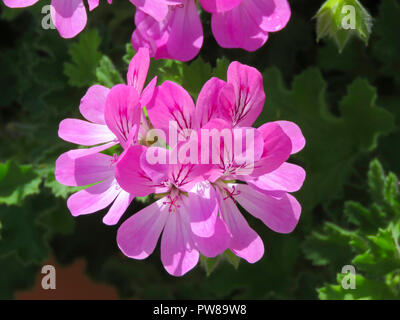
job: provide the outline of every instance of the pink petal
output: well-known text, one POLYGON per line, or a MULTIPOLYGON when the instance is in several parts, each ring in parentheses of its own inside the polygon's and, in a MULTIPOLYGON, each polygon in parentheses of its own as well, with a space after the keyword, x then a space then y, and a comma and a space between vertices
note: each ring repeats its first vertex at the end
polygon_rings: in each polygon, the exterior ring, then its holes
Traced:
POLYGON ((90 214, 96 212, 105 208, 112 203, 121 191, 113 177, 112 177, 98 184, 92 186, 88 188, 77 192, 70 196, 67 201, 67 205, 73 216, 76 216, 90 214))
POLYGON ((287 0, 247 0, 243 1, 243 5, 249 13, 252 18, 257 24, 261 29, 267 32, 273 32, 278 31, 284 28, 288 22, 291 16, 291 12, 289 4, 287 0))
POLYGON ((266 123, 257 129, 262 135, 264 139, 264 147, 263 154, 261 160, 256 163, 256 166, 254 172, 250 174, 255 177, 271 172, 275 170, 281 166, 290 156, 292 148, 291 141, 285 133, 278 124, 274 123, 266 123))
POLYGON ((64 38, 70 38, 75 37, 79 33, 85 28, 87 22, 87 18, 86 9, 84 4, 82 0, 51 0, 51 15, 53 22, 60 34, 64 38))
POLYGON ((153 17, 154 19, 158 21, 162 21, 167 16, 168 12, 168 2, 164 0, 130 0, 131 3, 135 5, 138 9, 153 17))
POLYGON ((149 83, 145 88, 142 93, 140 99, 140 104, 142 107, 142 108, 148 105, 148 104, 151 100, 153 98, 154 92, 156 86, 157 80, 157 76, 155 76, 149 83))
POLYGON ((218 209, 215 192, 214 188, 207 182, 206 182, 196 184, 194 188, 188 193, 188 196, 183 198, 182 204, 190 214, 190 224, 192 232, 196 235, 202 237, 211 237, 215 232, 215 225, 218 214, 218 209))
POLYGON ((98 152, 100 152, 110 147, 115 144, 109 144, 98 147, 86 149, 80 149, 72 150, 62 154, 56 161, 55 177, 59 183, 70 186, 83 186, 95 183, 109 178, 114 176, 114 169, 111 165, 112 157, 98 152))
POLYGON ((251 15, 243 4, 252 0, 243 0, 239 6, 230 11, 219 13, 214 13, 212 16, 212 23, 211 23, 213 35, 220 46, 226 48, 241 48, 248 51, 255 51, 264 45, 268 38, 268 32, 262 30, 258 24, 254 22, 251 15))
POLYGON ((289 233, 293 231, 299 220, 301 212, 301 206, 295 198, 285 192, 270 192, 259 189, 243 184, 236 185, 236 189, 240 194, 234 197, 246 211, 263 221, 269 228, 278 233, 289 233))
POLYGON ((222 217, 228 228, 228 229, 231 234, 230 249, 238 256, 246 260, 250 263, 254 263, 261 259, 264 253, 264 246, 262 240, 252 228, 248 224, 230 197, 223 199, 220 194, 218 198, 222 217))
MULTIPOLYGON (((133 129, 137 136, 140 123, 141 111, 138 94, 135 88, 121 84, 113 87, 110 91, 106 99, 105 116, 105 120, 108 127, 115 135, 118 139, 122 147, 125 148, 130 134, 133 129)), ((136 137, 135 136, 132 143, 136 143, 136 137)))
POLYGON ((268 191, 276 191, 295 192, 299 190, 302 186, 306 176, 305 170, 299 166, 285 162, 277 169, 269 173, 260 176, 253 180, 249 180, 248 183, 252 184, 261 189, 268 191))
POLYGON ((120 186, 126 191, 136 196, 142 197, 154 192, 155 187, 153 182, 141 168, 141 164, 140 161, 142 153, 144 152, 146 148, 140 145, 136 145, 128 148, 124 152, 119 158, 115 170, 115 176, 120 186))
POLYGON ((251 126, 255 121, 257 119, 263 108, 265 100, 265 95, 263 85, 263 79, 261 73, 255 68, 235 62, 234 62, 229 65, 227 76, 227 82, 233 86, 235 97, 236 97, 234 109, 229 110, 234 126, 251 126))
POLYGON ((150 59, 149 52, 148 48, 140 48, 130 62, 128 71, 127 76, 127 82, 129 86, 132 86, 137 90, 139 97, 141 94, 145 84, 150 63, 150 59))
POLYGON ((220 93, 222 89, 226 86, 226 82, 217 78, 213 77, 205 83, 200 92, 196 104, 195 113, 196 115, 197 127, 201 128, 208 123, 211 119, 220 117, 221 116, 219 100, 220 93))
POLYGON ((58 133, 59 137, 66 141, 85 146, 90 146, 102 143, 113 141, 115 138, 115 136, 105 125, 92 123, 85 121, 77 119, 66 119, 60 122, 59 129, 58 133))
POLYGON ((84 97, 81 100, 80 107, 80 111, 83 116, 89 121, 97 124, 101 124, 105 125, 104 115, 104 111, 106 102, 106 98, 110 90, 110 89, 100 85, 92 85, 88 90, 84 97))
POLYGON ((18 8, 27 7, 32 5, 39 1, 40 0, 3 0, 4 4, 7 6, 11 8, 18 8))
POLYGON ((107 214, 104 216, 103 221, 106 225, 113 225, 117 224, 119 220, 125 212, 133 200, 134 199, 134 195, 128 193, 122 190, 117 197, 111 207, 107 214))
MULTIPOLYGON (((200 0, 200 2, 204 10, 205 10, 212 13, 228 11, 233 9, 239 5, 242 1, 242 0, 204 0, 200 0)), ((243 0, 243 1, 247 1, 245 0, 243 0)))
POLYGON ((197 11, 195 1, 191 0, 186 0, 183 6, 175 6, 173 15, 170 22, 170 36, 167 45, 168 52, 174 59, 182 61, 188 61, 193 59, 199 52, 203 43, 203 31, 201 21, 197 11))
POLYGON ((291 140, 292 146, 292 150, 291 154, 294 154, 300 151, 304 148, 306 142, 301 130, 295 123, 288 121, 276 121, 291 140))
POLYGON ((135 214, 123 223, 118 230, 117 237, 117 242, 120 249, 126 256, 136 259, 146 259, 154 250, 161 233, 169 216, 168 208, 163 203, 166 199, 160 199, 135 214))
POLYGON ((165 81, 161 86, 156 87, 152 101, 149 102, 147 110, 151 122, 155 128, 163 130, 168 139, 169 136, 169 131, 170 121, 175 121, 178 126, 178 133, 184 136, 188 129, 194 129, 195 119, 194 120, 195 109, 193 101, 191 97, 185 89, 176 83, 169 81, 165 81))
POLYGON ((88 0, 89 8, 90 12, 91 11, 98 7, 99 3, 99 0, 88 0))
POLYGON ((178 210, 169 214, 169 216, 162 236, 161 245, 161 259, 165 269, 172 275, 177 276, 182 276, 192 269, 197 265, 199 258, 199 253, 194 244, 191 235, 188 212, 184 210, 178 210))
POLYGON ((211 257, 215 257, 223 252, 229 248, 230 240, 230 234, 225 224, 222 219, 218 217, 215 222, 214 232, 211 236, 207 237, 201 237, 194 234, 192 236, 194 241, 197 248, 204 256, 211 257))
POLYGON ((136 28, 132 35, 132 39, 131 40, 133 48, 137 51, 142 47, 148 48, 150 52, 150 56, 156 59, 173 59, 168 52, 166 46, 169 39, 170 31, 169 22, 173 12, 171 11, 165 19, 159 22, 148 15, 139 10, 137 10, 135 17, 135 22, 136 28))

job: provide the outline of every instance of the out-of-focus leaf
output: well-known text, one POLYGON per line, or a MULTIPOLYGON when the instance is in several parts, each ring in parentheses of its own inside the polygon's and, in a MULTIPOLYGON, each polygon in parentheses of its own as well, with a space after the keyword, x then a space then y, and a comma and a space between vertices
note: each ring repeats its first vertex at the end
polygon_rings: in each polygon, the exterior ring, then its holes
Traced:
POLYGON ((400 261, 400 208, 397 201, 399 194, 398 187, 394 188, 392 184, 398 180, 394 174, 385 175, 382 166, 379 161, 375 159, 370 164, 368 175, 368 183, 371 202, 368 207, 364 206, 354 201, 346 203, 345 213, 350 224, 357 226, 354 231, 348 232, 338 225, 326 222, 324 226, 324 232, 314 234, 308 240, 305 247, 305 253, 315 264, 328 265, 333 273, 337 272, 343 265, 353 265, 357 275, 355 284, 357 288, 346 288, 341 285, 344 274, 337 273, 337 281, 339 285, 326 285, 319 290, 319 299, 398 299, 400 295, 399 279, 400 261), (326 234, 329 227, 335 230, 342 230, 342 232, 334 234, 330 237, 326 234), (333 254, 345 259, 335 264, 333 259, 328 256, 333 254), (331 246, 326 246, 328 238, 331 246), (389 213, 385 215, 384 210, 389 213), (322 252, 326 254, 321 256, 322 252))
POLYGON ((117 84, 123 83, 124 82, 119 72, 115 67, 113 63, 110 59, 110 58, 104 55, 103 55, 96 70, 96 74, 97 82, 102 85, 107 87, 110 88, 117 84))
POLYGON ((32 263, 40 263, 47 258, 49 249, 45 237, 45 229, 40 227, 35 219, 38 215, 31 206, 18 207, 14 206, 9 207, 1 206, 0 211, 0 216, 3 225, 2 238, 0 242, 0 257, 13 253, 16 253, 23 263, 27 264, 32 263))
POLYGON ((39 187, 42 180, 40 176, 34 170, 31 165, 18 165, 12 161, 9 161, 4 164, 0 163, 0 204, 15 205, 21 205, 24 198, 30 195, 39 193, 39 187))
POLYGON ((68 76, 69 80, 68 82, 71 86, 82 87, 88 86, 94 83, 96 79, 96 69, 102 56, 101 52, 99 50, 99 46, 101 42, 100 36, 96 30, 90 30, 80 34, 78 42, 71 44, 69 51, 71 58, 71 62, 64 64, 64 73, 68 76))
POLYGON ((358 157, 369 152, 375 148, 377 143, 377 137, 381 134, 390 132, 394 127, 394 120, 391 114, 385 110, 375 105, 376 91, 367 81, 360 79, 355 80, 348 88, 348 93, 339 103, 340 117, 335 116, 330 112, 326 102, 326 83, 317 69, 308 69, 296 77, 290 90, 284 88, 281 76, 278 70, 274 68, 266 70, 263 74, 265 89, 267 93, 266 104, 261 115, 255 125, 260 125, 267 121, 282 120, 294 121, 302 130, 307 142, 304 150, 295 157, 303 163, 307 172, 311 172, 299 194, 306 212, 320 203, 328 204, 330 200, 341 196, 345 184, 353 169, 353 163, 358 157))
POLYGON ((212 258, 201 256, 200 258, 200 262, 204 269, 205 269, 207 276, 210 276, 212 273, 217 267, 221 260, 220 256, 219 256, 212 258))
POLYGON ((13 299, 14 295, 17 290, 26 289, 34 285, 34 282, 37 274, 38 268, 37 266, 29 265, 25 266, 21 264, 20 260, 15 254, 11 254, 6 256, 0 257, 0 270, 3 270, 0 273, 0 299, 13 299))
POLYGON ((341 284, 344 276, 346 276, 342 274, 338 274, 337 279, 338 285, 328 285, 318 290, 320 300, 353 300, 357 299, 364 300, 377 300, 392 299, 396 299, 396 297, 393 293, 388 285, 384 282, 368 279, 365 278, 361 275, 356 275, 356 289, 344 289, 341 284))
POLYGON ((357 235, 355 233, 344 229, 332 223, 326 223, 321 232, 315 232, 310 236, 307 239, 304 244, 304 250, 307 258, 311 260, 315 266, 326 266, 328 265, 335 270, 349 262, 354 254, 349 246, 349 242, 357 235))
POLYGON ((240 262, 241 259, 237 256, 231 251, 230 250, 226 250, 223 255, 226 260, 227 261, 236 269, 238 269, 240 262))

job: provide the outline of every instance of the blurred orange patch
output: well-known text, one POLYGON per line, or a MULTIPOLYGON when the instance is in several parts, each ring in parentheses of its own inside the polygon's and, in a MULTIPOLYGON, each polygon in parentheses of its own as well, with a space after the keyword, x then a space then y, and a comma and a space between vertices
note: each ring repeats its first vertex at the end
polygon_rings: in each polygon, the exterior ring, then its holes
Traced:
POLYGON ((43 265, 51 265, 55 267, 56 271, 56 290, 47 290, 43 289, 41 283, 44 276, 47 276, 39 271, 34 288, 25 291, 21 291, 16 294, 16 299, 19 300, 114 300, 119 299, 115 288, 104 284, 94 282, 86 275, 85 270, 86 262, 82 259, 76 260, 72 265, 64 267, 57 264, 54 258, 52 258, 43 265))

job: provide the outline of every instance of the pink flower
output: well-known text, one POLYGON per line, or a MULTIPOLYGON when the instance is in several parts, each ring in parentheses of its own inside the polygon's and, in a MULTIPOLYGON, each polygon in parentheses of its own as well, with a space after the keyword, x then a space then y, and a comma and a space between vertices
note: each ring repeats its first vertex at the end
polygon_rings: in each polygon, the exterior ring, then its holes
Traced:
MULTIPOLYGON (((137 49, 144 46, 149 48, 152 56, 158 59, 164 58, 188 61, 194 58, 199 52, 203 42, 203 34, 202 27, 194 0, 159 0, 153 1, 129 0, 138 7, 135 19, 136 29, 133 33, 132 38, 133 47, 137 49)), ((268 38, 269 32, 275 32, 284 28, 289 20, 291 12, 287 0, 200 0, 201 5, 204 9, 212 14, 212 31, 220 46, 226 48, 240 48, 250 51, 255 51, 264 45, 268 38)))
MULTIPOLYGON (((161 259, 165 268, 171 275, 182 276, 197 265, 199 258, 199 252, 208 257, 214 257, 226 250, 228 243, 227 231, 225 225, 218 216, 217 204, 215 200, 215 192, 208 182, 204 181, 202 175, 207 169, 200 165, 164 164, 150 164, 146 158, 146 148, 142 146, 131 146, 121 157, 116 168, 116 176, 119 183, 124 189, 133 194, 141 190, 143 195, 147 193, 162 193, 164 197, 135 214, 124 222, 118 230, 117 241, 120 249, 126 256, 136 259, 146 259, 153 251, 162 232, 161 247, 161 259)), ((166 154, 166 158, 170 158, 170 151, 157 148, 157 152, 166 154)))
POLYGON ((187 91, 177 84, 170 81, 166 81, 161 85, 155 88, 153 98, 148 104, 147 109, 150 120, 154 127, 162 130, 168 135, 170 121, 176 121, 178 125, 178 129, 185 135, 184 131, 197 130, 205 126, 210 120, 218 118, 226 120, 233 127, 251 127, 261 112, 265 101, 265 96, 262 76, 260 72, 254 68, 237 62, 232 62, 228 69, 226 82, 217 78, 213 78, 206 82, 199 94, 195 107, 193 100, 187 91))
MULTIPOLYGON (((282 122, 282 128, 279 121, 265 124, 257 129, 263 140, 261 145, 256 141, 254 153, 254 162, 241 164, 234 163, 233 158, 229 158, 217 165, 213 172, 208 179, 215 190, 220 215, 229 230, 229 247, 235 254, 251 263, 258 261, 263 256, 264 248, 261 238, 257 234, 248 224, 236 205, 237 202, 249 213, 260 220, 273 231, 280 233, 290 233, 298 223, 301 211, 301 207, 297 200, 288 193, 298 191, 301 187, 305 178, 305 172, 301 167, 286 162, 290 155, 300 150, 304 145, 304 139, 299 128, 291 122, 282 122), (251 167, 255 168, 248 175, 244 169, 251 167), (232 182, 233 181, 242 181, 242 183, 232 182)), ((213 119, 207 126, 220 130, 229 125, 218 119, 213 119)))
MULTIPOLYGON (((63 38, 73 38, 85 28, 87 21, 87 15, 85 5, 83 0, 51 0, 51 13, 52 21, 63 38)), ((14 8, 29 7, 40 0, 3 0, 4 4, 9 7, 14 8)), ((99 3, 99 0, 87 0, 89 5, 89 10, 91 11, 97 7, 99 3)), ((107 0, 110 5, 113 0, 107 0)))
MULTIPOLYGON (((290 19, 291 12, 289 4, 287 0, 243 0, 232 2, 241 3, 231 10, 227 10, 210 7, 208 11, 212 12, 212 31, 216 40, 221 47, 228 48, 241 48, 248 51, 255 51, 264 45, 268 38, 269 32, 275 32, 284 28, 290 19)), ((208 2, 219 2, 216 0, 202 0, 201 3, 208 2)))
MULTIPOLYGON (((154 2, 162 9, 158 10, 154 10, 150 5, 153 1, 140 1, 145 3, 147 6, 139 6, 135 18, 136 29, 132 36, 132 43, 135 50, 141 47, 145 47, 149 48, 151 56, 157 59, 175 59, 183 61, 188 61, 194 58, 198 53, 203 43, 203 33, 201 21, 198 15, 196 5, 194 0, 183 0, 177 1, 159 0, 154 2)), ((135 4, 139 1, 130 0, 135 4)))
POLYGON ((265 99, 262 76, 256 69, 236 62, 230 64, 227 74, 227 82, 213 77, 203 86, 196 103, 182 86, 168 80, 155 88, 156 78, 144 89, 149 65, 149 50, 142 48, 130 63, 126 85, 118 85, 110 89, 98 86, 91 87, 81 103, 81 112, 88 121, 67 118, 60 125, 59 136, 68 141, 92 147, 70 151, 60 156, 56 164, 56 177, 59 182, 73 186, 91 186, 72 195, 68 200, 68 206, 73 215, 88 214, 111 206, 103 221, 108 224, 116 224, 134 197, 154 194, 160 199, 128 218, 119 228, 117 238, 118 246, 126 256, 135 259, 145 259, 152 253, 161 236, 161 260, 167 272, 175 276, 181 276, 197 266, 200 254, 213 258, 228 249, 252 264, 264 255, 264 245, 257 233, 251 228, 238 208, 237 203, 275 232, 289 233, 297 226, 302 207, 290 193, 300 190, 305 178, 305 172, 301 167, 287 162, 290 156, 304 148, 305 140, 299 127, 290 121, 279 121, 267 123, 258 128, 251 127, 262 111, 265 99), (121 155, 109 156, 100 152, 119 143, 123 148, 121 155), (149 140, 150 128, 163 133, 165 137, 149 140), (168 149, 151 143, 167 142, 168 149), (144 105, 147 110, 148 120, 143 111, 144 105))
MULTIPOLYGON (((294 229, 300 218, 301 206, 290 193, 300 189, 305 179, 305 172, 301 167, 286 162, 291 154, 298 152, 305 146, 305 140, 298 126, 289 121, 279 121, 265 124, 257 129, 253 129, 254 143, 243 149, 241 156, 251 151, 253 156, 238 164, 232 152, 231 145, 221 144, 221 152, 223 156, 218 164, 203 167, 203 173, 199 168, 195 175, 193 170, 197 166, 184 166, 179 169, 172 165, 149 165, 145 160, 144 151, 138 152, 140 146, 133 146, 126 150, 116 168, 116 178, 123 189, 134 194, 143 189, 146 194, 167 192, 168 196, 131 217, 121 227, 118 233, 118 242, 121 249, 128 257, 144 260, 153 250, 164 227, 161 247, 163 264, 171 274, 182 275, 196 265, 199 251, 203 254, 213 256, 225 248, 231 249, 235 254, 251 263, 258 261, 263 256, 264 248, 262 240, 248 224, 236 205, 237 202, 252 215, 262 221, 275 232, 288 233, 294 229), (173 246, 163 245, 170 237, 170 228, 165 227, 169 221, 174 221, 174 232, 178 234, 173 246), (194 193, 200 196, 202 202, 207 203, 207 208, 199 208, 190 200, 194 193), (217 251, 210 245, 215 245, 216 238, 222 244, 217 251), (207 190, 206 201, 203 194, 199 193, 198 188, 207 190), (163 251, 176 258, 165 258, 163 251), (198 236, 203 237, 200 242, 203 246, 199 245, 198 236), (194 224, 193 219, 200 223, 194 224)), ((184 88, 172 82, 167 81, 155 89, 153 98, 148 105, 148 115, 154 127, 162 130, 169 137, 169 124, 172 120, 177 124, 178 134, 182 140, 191 138, 190 132, 205 129, 221 131, 228 129, 231 135, 232 142, 236 139, 233 132, 237 128, 248 130, 261 112, 265 98, 261 75, 256 69, 234 62, 229 66, 227 82, 214 78, 207 82, 202 89, 195 108, 193 100, 184 88)), ((213 151, 212 141, 208 141, 210 148, 209 156, 213 151)), ((200 139, 197 143, 202 144, 204 140, 200 139)))
POLYGON ((139 128, 143 111, 142 106, 151 98, 156 79, 152 80, 147 87, 143 90, 148 70, 150 58, 147 49, 142 49, 135 55, 130 64, 127 78, 128 85, 117 85, 110 89, 97 85, 91 87, 81 101, 80 108, 81 113, 88 121, 76 119, 65 119, 60 123, 59 136, 66 141, 86 146, 99 145, 91 148, 71 150, 63 154, 57 159, 55 175, 58 182, 68 186, 80 186, 93 185, 70 196, 67 203, 69 209, 74 216, 92 213, 103 209, 113 203, 109 211, 102 221, 107 224, 116 224, 135 196, 122 190, 115 179, 115 165, 118 160, 118 155, 110 156, 106 155, 101 152, 119 143, 124 148, 137 143, 140 132, 139 128))

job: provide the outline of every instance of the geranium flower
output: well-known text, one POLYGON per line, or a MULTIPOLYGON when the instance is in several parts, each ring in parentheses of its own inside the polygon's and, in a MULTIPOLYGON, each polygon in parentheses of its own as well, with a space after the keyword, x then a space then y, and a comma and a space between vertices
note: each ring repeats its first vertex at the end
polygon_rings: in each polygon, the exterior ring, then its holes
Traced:
POLYGON ((156 77, 144 88, 150 61, 148 50, 143 47, 130 62, 127 80, 128 85, 117 85, 110 89, 97 85, 91 87, 81 101, 80 108, 81 113, 88 121, 76 119, 65 119, 60 123, 59 136, 64 140, 84 146, 96 146, 88 149, 78 149, 69 151, 63 154, 57 159, 55 175, 58 182, 70 186, 83 186, 95 184, 70 196, 67 202, 68 207, 74 216, 96 212, 113 203, 103 222, 107 224, 116 224, 135 196, 126 192, 119 187, 114 175, 115 165, 118 160, 118 155, 109 156, 100 152, 118 144, 125 148, 138 142, 143 131, 141 123, 143 118, 143 107, 152 97, 156 81, 156 77))
MULTIPOLYGON (((305 180, 305 172, 301 167, 286 162, 291 154, 299 152, 305 146, 305 140, 298 126, 290 121, 278 121, 265 124, 254 131, 253 157, 249 163, 235 163, 232 153, 232 145, 227 147, 223 144, 219 154, 228 154, 228 158, 224 158, 203 176, 215 191, 213 200, 218 208, 219 223, 227 229, 228 233, 220 234, 219 239, 223 242, 229 242, 228 246, 235 254, 251 263, 258 261, 263 256, 264 248, 262 241, 255 231, 250 227, 236 206, 236 202, 240 203, 249 213, 263 221, 271 229, 280 233, 289 233, 294 229, 300 219, 301 205, 288 193, 298 191, 305 180)), ((234 61, 228 68, 227 82, 214 78, 209 80, 201 90, 195 107, 192 98, 181 86, 168 81, 155 89, 153 98, 148 105, 148 115, 155 128, 160 128, 169 137, 169 122, 174 121, 177 125, 178 134, 183 139, 189 139, 191 131, 204 129, 221 131, 226 129, 231 130, 232 142, 235 138, 233 132, 235 128, 245 129, 253 124, 261 112, 265 101, 265 96, 261 74, 255 69, 234 61)), ((125 161, 118 164, 122 179, 134 181, 129 175, 129 170, 123 169, 125 161)), ((211 148, 208 154, 212 154, 212 141, 206 144, 211 148)), ((247 154, 248 150, 244 149, 242 154, 247 154)), ((123 189, 127 186, 123 183, 123 189)))
MULTIPOLYGON (((87 21, 87 15, 85 5, 83 0, 52 0, 50 13, 54 24, 60 34, 64 38, 73 38, 85 28, 87 21)), ((4 4, 9 7, 14 8, 29 7, 40 0, 3 0, 4 4)), ((97 7, 99 3, 99 0, 87 0, 89 7, 90 12, 97 7)), ((110 5, 113 0, 107 0, 110 5)))
MULTIPOLYGON (((158 59, 164 58, 188 61, 194 58, 200 51, 203 41, 203 34, 202 27, 194 0, 163 0, 149 1, 130 0, 138 9, 135 18, 136 29, 132 36, 132 44, 135 49, 145 46, 149 48, 152 56, 158 59)), ((212 14, 212 31, 219 45, 225 48, 240 48, 250 51, 255 51, 264 45, 268 38, 269 32, 275 32, 284 28, 289 20, 291 12, 287 0, 201 0, 200 3, 204 9, 212 14)))
MULTIPOLYGON (((297 200, 288 193, 298 191, 301 187, 305 178, 305 172, 301 167, 286 162, 292 153, 299 151, 302 147, 299 142, 304 139, 301 132, 295 124, 289 123, 292 129, 295 125, 298 130, 290 130, 290 136, 280 127, 279 123, 274 122, 265 124, 256 130, 262 137, 262 144, 256 143, 253 157, 249 162, 235 163, 233 157, 224 157, 224 160, 217 164, 208 179, 215 190, 216 199, 221 217, 230 233, 229 247, 235 254, 251 263, 258 261, 263 256, 264 248, 261 238, 257 234, 248 224, 236 205, 237 202, 250 214, 264 222, 264 224, 274 231, 280 233, 290 233, 298 223, 301 211, 301 207, 297 200)), ((208 122, 207 127, 221 131, 230 125, 223 120, 215 119, 208 122)), ((230 150, 223 150, 229 154, 230 150)), ((242 151, 245 155, 248 150, 242 151)))
MULTIPOLYGON (((269 33, 278 31, 284 28, 290 19, 291 12, 289 4, 287 0, 242 0, 240 1, 234 1, 233 5, 239 3, 230 10, 226 10, 226 8, 222 7, 205 6, 205 9, 212 13, 212 31, 215 38, 220 46, 226 48, 240 48, 249 51, 255 51, 264 45, 268 38, 269 33)), ((216 0, 202 0, 201 3, 210 2, 219 2, 216 0)))
POLYGON ((118 155, 111 156, 101 153, 119 142, 123 147, 127 147, 127 142, 137 140, 138 129, 141 112, 139 99, 136 89, 125 85, 118 85, 111 89, 107 96, 104 108, 93 100, 91 106, 91 116, 95 117, 103 123, 88 123, 84 125, 85 121, 71 119, 71 121, 65 120, 60 125, 60 137, 66 138, 70 141, 84 145, 100 143, 107 139, 112 141, 99 146, 86 149, 78 149, 69 151, 61 155, 56 162, 55 177, 59 183, 69 186, 81 186, 92 185, 71 195, 67 201, 67 205, 73 216, 93 213, 103 209, 113 203, 107 215, 102 219, 105 224, 116 224, 135 196, 131 195, 120 188, 115 178, 115 165, 118 160, 118 155), (70 122, 66 126, 65 121, 70 122))
MULTIPOLYGON (((168 273, 175 276, 182 276, 197 265, 199 258, 199 253, 209 257, 214 257, 227 250, 228 240, 226 227, 218 215, 217 205, 215 201, 215 192, 208 182, 204 181, 202 174, 207 171, 207 166, 188 164, 172 164, 167 160, 167 164, 152 164, 147 161, 145 147, 137 145, 126 150, 118 162, 116 169, 116 176, 119 184, 128 192, 135 194, 139 192, 143 195, 153 193, 160 194, 164 197, 136 213, 122 224, 118 231, 117 238, 118 246, 126 256, 136 259, 145 259, 153 252, 161 234, 161 260, 168 273)), ((164 153, 169 160, 171 151, 160 148, 151 147, 157 153, 164 153)))
MULTIPOLYGON (((145 47, 149 48, 151 56, 157 59, 175 59, 183 61, 188 61, 194 58, 198 54, 203 43, 203 31, 201 21, 197 11, 197 8, 194 0, 184 0, 176 1, 160 0, 155 2, 163 10, 150 10, 153 8, 139 6, 135 16, 135 21, 136 29, 133 33, 132 38, 132 43, 135 50, 141 47, 145 47)), ((144 1, 145 4, 150 4, 152 1, 144 1)), ((140 1, 130 1, 134 3, 140 1)))

